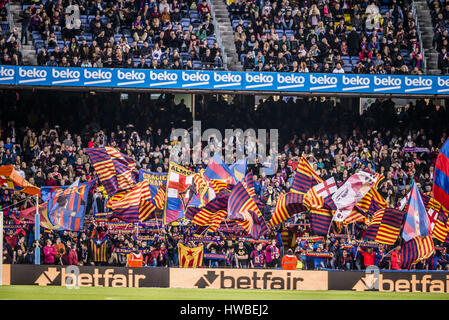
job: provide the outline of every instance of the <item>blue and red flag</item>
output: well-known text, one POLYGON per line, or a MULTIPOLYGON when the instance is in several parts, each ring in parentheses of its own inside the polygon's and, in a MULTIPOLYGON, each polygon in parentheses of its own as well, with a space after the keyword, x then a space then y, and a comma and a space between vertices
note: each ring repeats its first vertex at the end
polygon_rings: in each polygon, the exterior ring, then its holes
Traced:
POLYGON ((138 179, 138 172, 135 166, 135 161, 128 156, 121 153, 117 150, 111 147, 105 147, 101 148, 87 148, 85 151, 89 158, 98 176, 108 195, 111 196, 120 191, 130 189, 135 185, 138 179))
POLYGON ((402 238, 406 241, 409 241, 419 236, 423 237, 427 236, 431 234, 431 227, 428 215, 424 204, 418 189, 415 183, 413 183, 408 204, 408 210, 406 215, 402 234, 402 238))
POLYGON ((54 226, 58 226, 65 230, 78 231, 82 230, 84 225, 84 218, 87 205, 87 199, 90 188, 95 184, 96 180, 85 183, 69 188, 61 189, 63 188, 58 189, 50 194, 47 206, 48 216, 49 220, 54 226))
POLYGON ((230 184, 236 184, 237 180, 234 176, 232 171, 223 161, 219 153, 215 153, 213 157, 209 159, 208 165, 204 174, 205 177, 209 179, 221 180, 225 181, 230 184))
POLYGON ((433 186, 433 195, 436 200, 440 203, 447 209, 449 209, 449 138, 443 146, 438 155, 435 167, 435 170, 433 186))
POLYGON ((244 158, 239 160, 233 164, 228 167, 236 180, 236 182, 241 182, 244 178, 246 173, 247 167, 247 158, 244 158))

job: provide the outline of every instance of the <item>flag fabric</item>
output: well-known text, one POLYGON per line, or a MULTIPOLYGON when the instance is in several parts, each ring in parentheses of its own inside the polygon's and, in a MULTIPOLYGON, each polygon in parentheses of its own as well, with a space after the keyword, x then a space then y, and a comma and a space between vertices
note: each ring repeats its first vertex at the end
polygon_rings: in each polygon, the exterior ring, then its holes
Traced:
POLYGON ((212 180, 209 181, 210 185, 213 189, 215 193, 216 194, 217 194, 222 190, 227 189, 228 185, 229 184, 224 181, 212 179, 212 180))
POLYGON ((307 210, 303 204, 304 195, 297 193, 290 192, 286 194, 281 193, 277 201, 275 209, 269 223, 272 226, 278 225, 292 216, 297 213, 301 213, 307 210))
POLYGON ((449 244, 449 228, 448 221, 449 211, 447 210, 442 206, 435 223, 435 226, 432 232, 432 236, 434 237, 440 241, 444 244, 449 244))
MULTIPOLYGON (((50 221, 48 217, 47 210, 47 202, 45 202, 39 205, 40 225, 40 226, 46 229, 53 230, 63 230, 63 228, 57 225, 53 225, 50 221)), ((28 208, 21 211, 19 216, 27 220, 34 221, 34 217, 36 212, 36 206, 35 206, 28 208)))
POLYGON ((10 190, 19 191, 23 192, 30 195, 40 195, 40 189, 30 183, 17 173, 17 172, 12 165, 7 165, 3 166, 0 166, 0 186, 3 186, 10 190))
POLYGON ((114 148, 110 147, 104 147, 102 148, 87 148, 85 151, 89 158, 98 176, 108 195, 111 196, 117 192, 123 190, 131 189, 136 183, 138 179, 138 173, 135 167, 135 161, 126 155, 123 154, 114 148))
POLYGON ((163 210, 164 208, 165 201, 166 195, 165 188, 159 188, 157 193, 152 200, 157 209, 163 210))
POLYGON ((236 182, 242 182, 245 177, 247 168, 247 158, 244 158, 237 161, 237 162, 229 166, 230 171, 231 171, 233 176, 234 176, 236 182))
POLYGON ((402 246, 400 253, 401 258, 402 262, 402 269, 410 269, 411 266, 421 261, 422 260, 427 259, 432 256, 435 251, 433 241, 430 235, 424 237, 418 236, 407 242, 402 246))
POLYGON ((359 171, 358 173, 354 174, 348 178, 344 184, 331 196, 337 208, 336 213, 335 211, 334 221, 341 222, 350 214, 355 204, 359 202, 368 192, 371 188, 377 182, 377 177, 368 173, 363 171, 359 171))
POLYGON ((237 184, 237 181, 233 174, 233 172, 223 161, 219 153, 215 153, 213 157, 209 159, 209 162, 204 175, 209 179, 221 180, 231 184, 237 184))
POLYGON ((201 208, 195 207, 189 207, 186 212, 185 217, 191 220, 193 224, 200 226, 204 226, 209 227, 208 231, 215 232, 218 227, 225 217, 227 217, 227 207, 229 195, 229 192, 222 192, 214 199, 201 208))
POLYGON ((90 248, 92 255, 92 259, 93 261, 98 263, 103 262, 103 263, 107 262, 107 253, 108 241, 106 236, 103 240, 97 240, 91 239, 90 242, 90 248))
POLYGON ((269 228, 265 220, 262 215, 254 211, 250 210, 248 211, 241 211, 237 213, 234 219, 237 223, 239 223, 246 233, 250 235, 254 239, 258 239, 265 235, 265 234, 269 233, 269 228))
POLYGON ((261 213, 256 203, 242 183, 238 183, 232 190, 228 202, 228 219, 237 219, 240 217, 239 213, 253 211, 261 215, 261 213))
POLYGON ((423 201, 424 205, 426 209, 430 224, 430 230, 433 231, 437 221, 438 216, 440 211, 442 211, 444 207, 440 206, 442 205, 430 195, 426 194, 422 194, 421 197, 423 201))
POLYGON ((431 227, 429 218, 424 204, 418 189, 415 182, 412 185, 410 197, 408 203, 408 208, 403 228, 402 237, 405 241, 409 241, 414 238, 419 236, 424 237, 431 234, 431 227))
POLYGON ((440 203, 447 209, 449 210, 449 138, 444 144, 439 153, 436 161, 435 168, 434 178, 432 191, 435 199, 440 203))
POLYGON ((320 177, 314 170, 310 164, 304 156, 302 156, 295 172, 291 188, 291 192, 305 193, 311 188, 315 185, 324 182, 320 177))
MULTIPOLYGON (((144 180, 144 181, 137 183, 134 187, 121 197, 121 199, 116 201, 111 204, 111 208, 113 212, 112 216, 118 218, 123 221, 130 222, 139 222, 139 211, 141 204, 145 206, 145 202, 150 202, 151 198, 151 193, 148 181, 144 180)), ((145 210, 142 214, 143 218, 147 217, 149 213, 145 210)), ((154 209, 152 211, 156 210, 153 204, 154 209)), ((148 209, 147 207, 142 209, 148 209)))
POLYGON ((153 172, 141 169, 139 171, 139 175, 138 182, 147 181, 149 185, 151 196, 154 198, 160 189, 165 189, 168 173, 163 173, 153 172))
POLYGON ((203 262, 203 259, 204 249, 203 245, 193 248, 187 247, 179 243, 178 247, 179 267, 184 268, 196 268, 202 266, 203 262))
POLYGON ((356 206, 355 206, 352 210, 350 214, 343 220, 343 226, 346 226, 350 224, 358 222, 362 222, 366 224, 368 223, 369 219, 367 216, 365 216, 364 212, 356 206))
POLYGON ((328 232, 330 225, 332 221, 332 211, 328 209, 324 208, 321 208, 317 209, 313 208, 309 210, 310 212, 310 216, 311 228, 312 234, 321 235, 326 235, 328 232))
POLYGON ((399 237, 400 231, 404 217, 404 212, 400 210, 392 208, 385 208, 376 212, 373 216, 367 228, 364 236, 365 240, 375 241, 381 243, 389 245, 393 245, 399 237))
POLYGON ((152 218, 151 214, 155 212, 157 208, 155 204, 151 201, 148 201, 142 200, 139 205, 138 220, 141 222, 143 222, 152 218))
POLYGON ((57 225, 66 230, 75 231, 79 231, 83 229, 85 212, 87 205, 87 199, 89 191, 92 186, 96 181, 95 180, 90 182, 80 184, 80 186, 63 189, 59 189, 50 194, 47 206, 49 220, 53 225, 57 225))
POLYGON ((169 168, 166 190, 166 200, 164 212, 164 224, 168 224, 184 217, 186 208, 188 208, 189 204, 196 194, 197 192, 193 182, 194 172, 172 162, 171 161, 169 168))

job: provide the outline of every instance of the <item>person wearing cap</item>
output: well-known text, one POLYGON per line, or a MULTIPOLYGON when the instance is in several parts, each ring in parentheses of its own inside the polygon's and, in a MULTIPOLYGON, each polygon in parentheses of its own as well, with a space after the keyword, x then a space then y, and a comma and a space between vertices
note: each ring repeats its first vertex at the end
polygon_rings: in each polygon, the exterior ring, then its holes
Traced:
POLYGON ((295 270, 297 267, 298 261, 297 257, 293 254, 293 250, 288 248, 287 255, 283 256, 281 264, 282 265, 282 269, 287 270, 295 270))

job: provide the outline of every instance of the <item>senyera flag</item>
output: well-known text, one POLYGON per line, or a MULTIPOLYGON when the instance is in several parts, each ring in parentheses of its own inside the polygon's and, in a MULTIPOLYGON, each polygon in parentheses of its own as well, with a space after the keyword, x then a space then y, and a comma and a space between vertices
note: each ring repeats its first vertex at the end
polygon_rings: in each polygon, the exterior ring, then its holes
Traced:
POLYGON ((449 209, 449 138, 443 146, 438 155, 435 167, 434 179, 433 184, 433 195, 435 199, 439 202, 447 209, 449 209))
POLYGON ((6 165, 0 167, 0 186, 4 186, 8 189, 23 192, 30 195, 40 195, 40 189, 30 183, 17 173, 17 172, 12 165, 6 165))

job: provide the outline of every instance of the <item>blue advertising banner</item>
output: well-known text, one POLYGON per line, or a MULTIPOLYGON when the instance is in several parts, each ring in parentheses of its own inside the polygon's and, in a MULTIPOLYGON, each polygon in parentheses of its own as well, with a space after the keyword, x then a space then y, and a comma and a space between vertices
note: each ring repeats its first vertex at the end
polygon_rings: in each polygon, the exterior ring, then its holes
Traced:
POLYGON ((173 89, 223 91, 271 92, 322 93, 373 94, 430 95, 447 95, 449 91, 449 76, 392 75, 346 74, 285 73, 265 72, 206 71, 184 70, 123 69, 99 68, 73 68, 51 67, 21 66, 0 66, 0 85, 43 86, 121 88, 154 89, 173 89))

